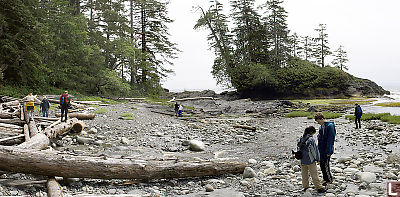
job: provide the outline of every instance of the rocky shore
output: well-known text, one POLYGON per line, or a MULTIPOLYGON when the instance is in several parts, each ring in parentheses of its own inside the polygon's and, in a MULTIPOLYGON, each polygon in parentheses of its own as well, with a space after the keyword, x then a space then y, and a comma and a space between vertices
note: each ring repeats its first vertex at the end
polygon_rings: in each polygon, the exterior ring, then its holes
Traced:
MULTIPOLYGON (((400 152, 399 148, 400 138, 400 126, 377 121, 363 122, 363 128, 356 130, 353 123, 343 117, 333 120, 337 128, 337 136, 335 144, 336 151, 332 158, 331 168, 335 179, 332 185, 328 185, 326 194, 317 194, 313 188, 303 193, 301 186, 301 176, 299 162, 292 157, 291 150, 295 148, 295 142, 307 126, 318 126, 312 119, 302 118, 285 118, 284 113, 296 107, 292 103, 278 100, 264 101, 253 101, 245 99, 230 101, 221 99, 217 100, 199 100, 182 103, 195 109, 185 109, 183 117, 173 117, 173 108, 155 103, 139 102, 132 102, 100 107, 108 111, 103 114, 98 114, 94 120, 85 120, 86 128, 82 133, 63 137, 52 142, 53 149, 79 155, 87 155, 107 157, 141 159, 212 160, 242 162, 248 165, 244 173, 240 174, 198 178, 148 181, 144 183, 132 180, 69 179, 60 182, 63 188, 64 196, 103 196, 107 195, 136 196, 255 196, 386 196, 386 181, 391 180, 400 180, 400 152), (255 127, 255 130, 239 128, 234 125, 245 125, 255 127), (133 114, 132 121, 123 117, 124 112, 133 114)), ((0 196, 47 196, 45 184, 35 184, 20 186, 12 186, 3 183, 0 187, 0 196)), ((31 175, 3 173, 0 177, 0 182, 6 180, 42 180, 46 178, 31 175)))

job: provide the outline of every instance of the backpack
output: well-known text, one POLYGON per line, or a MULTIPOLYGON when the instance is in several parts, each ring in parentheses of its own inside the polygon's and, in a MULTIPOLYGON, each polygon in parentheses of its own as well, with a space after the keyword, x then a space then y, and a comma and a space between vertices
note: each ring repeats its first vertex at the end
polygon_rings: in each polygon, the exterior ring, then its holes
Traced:
POLYGON ((61 99, 61 105, 66 106, 68 106, 69 108, 70 104, 68 97, 70 96, 62 96, 61 99))
POLYGON ((301 160, 303 158, 303 154, 302 154, 301 150, 305 145, 305 144, 308 139, 308 138, 302 142, 298 148, 298 151, 293 151, 292 149, 292 154, 294 155, 297 160, 301 160))

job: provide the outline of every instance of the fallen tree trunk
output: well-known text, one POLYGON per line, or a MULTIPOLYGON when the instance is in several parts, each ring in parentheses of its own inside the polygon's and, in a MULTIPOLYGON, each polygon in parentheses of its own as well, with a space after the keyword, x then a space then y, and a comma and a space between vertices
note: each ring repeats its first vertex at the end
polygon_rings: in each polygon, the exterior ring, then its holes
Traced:
POLYGON ((51 121, 55 121, 59 120, 59 118, 55 118, 43 117, 34 117, 34 119, 43 120, 51 121))
MULTIPOLYGON (((95 118, 96 114, 92 113, 87 114, 85 113, 69 113, 68 116, 70 118, 76 118, 80 120, 93 120, 95 118)), ((57 114, 59 113, 55 114, 57 118, 58 117, 61 117, 61 114, 57 114)))
MULTIPOLYGON (((83 108, 84 106, 85 105, 74 103, 76 102, 71 102, 71 106, 77 108, 83 108)), ((48 99, 50 103, 59 104, 60 104, 60 101, 55 99, 48 99)))
POLYGON ((192 97, 194 98, 190 98, 174 99, 170 100, 170 102, 182 101, 197 100, 215 100, 219 98, 209 97, 192 97))
POLYGON ((11 124, 17 125, 19 126, 23 126, 26 122, 19 119, 0 119, 0 123, 11 124))
POLYGON ((233 125, 233 127, 238 128, 246 129, 254 131, 256 130, 256 127, 252 126, 244 125, 233 125))
POLYGON ((36 124, 34 120, 31 120, 28 125, 30 134, 30 137, 34 137, 35 135, 39 133, 38 128, 37 129, 36 124))
POLYGON ((12 119, 14 116, 12 113, 4 112, 2 113, 0 113, 0 119, 12 119))
POLYGON ((0 139, 0 145, 4 145, 9 146, 17 144, 20 144, 24 142, 24 134, 21 134, 19 135, 6 138, 0 139))
POLYGON ((214 176, 225 174, 233 174, 242 173, 246 165, 242 163, 205 161, 179 161, 175 160, 159 161, 151 161, 95 157, 73 156, 56 152, 28 150, 14 147, 0 146, 0 170, 23 173, 51 176, 56 176, 80 178, 118 179, 134 179, 145 180, 160 179, 183 178, 193 177, 214 176))
POLYGON ((57 136, 61 136, 67 134, 71 129, 72 131, 73 132, 78 133, 82 131, 84 128, 84 123, 79 121, 75 118, 71 118, 73 119, 68 119, 67 122, 65 122, 51 126, 47 127, 44 131, 45 134, 50 138, 56 138, 57 136))
POLYGON ((24 130, 25 142, 29 141, 30 139, 29 127, 26 123, 24 126, 24 130))
POLYGON ((43 133, 39 133, 29 139, 28 141, 23 142, 23 143, 18 145, 17 147, 27 149, 46 149, 49 145, 50 141, 48 137, 43 133))
POLYGON ((22 129, 23 127, 16 125, 12 124, 0 123, 0 128, 4 128, 15 129, 22 129))

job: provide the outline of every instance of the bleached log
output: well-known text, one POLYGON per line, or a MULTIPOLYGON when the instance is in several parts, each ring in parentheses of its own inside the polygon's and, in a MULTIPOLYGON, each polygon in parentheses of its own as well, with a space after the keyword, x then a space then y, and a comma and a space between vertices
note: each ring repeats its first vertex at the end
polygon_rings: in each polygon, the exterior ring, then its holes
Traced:
POLYGON ((19 119, 0 119, 0 123, 11 124, 17 125, 19 126, 23 126, 26 122, 19 119))
POLYGON ((22 129, 23 127, 16 125, 12 124, 0 123, 0 128, 4 128, 17 129, 22 129))
POLYGON ((12 119, 14 116, 12 113, 4 112, 2 113, 0 113, 0 119, 12 119))
POLYGON ((60 197, 64 196, 62 194, 62 188, 55 178, 52 178, 48 179, 48 180, 46 184, 47 188, 47 196, 50 197, 60 197))
POLYGON ((17 106, 21 103, 20 102, 19 100, 14 100, 16 101, 11 101, 4 103, 1 104, 3 108, 8 108, 12 106, 17 106))
POLYGON ((173 99, 168 102, 175 102, 184 101, 199 100, 216 100, 219 98, 209 97, 192 97, 194 98, 190 98, 174 99, 173 99))
MULTIPOLYGON (((84 106, 84 105, 73 102, 71 102, 71 106, 77 108, 83 108, 84 106)), ((48 98, 49 102, 56 104, 60 104, 60 101, 56 99, 49 99, 48 98)))
POLYGON ((256 130, 256 127, 252 126, 244 125, 233 125, 233 127, 238 128, 246 129, 254 131, 256 130))
POLYGON ((34 120, 31 120, 28 125, 29 127, 30 137, 33 137, 39 133, 38 129, 34 120))
POLYGON ((39 149, 39 150, 48 148, 50 141, 48 137, 43 133, 39 133, 34 136, 30 138, 31 139, 18 145, 17 147, 27 149, 39 149))
POLYGON ((45 129, 44 132, 49 138, 55 138, 58 136, 62 136, 66 134, 70 131, 77 133, 81 132, 82 131, 84 127, 84 123, 79 121, 75 118, 71 118, 73 119, 68 119, 67 122, 65 122, 55 125, 51 127, 50 126, 45 129))
POLYGON ((55 118, 43 117, 34 117, 35 120, 44 120, 51 121, 55 121, 59 120, 59 118, 55 118))
POLYGON ((24 139, 24 134, 21 134, 19 135, 6 138, 0 139, 0 145, 9 145, 7 146, 18 144, 23 143, 24 139))
POLYGON ((100 104, 103 102, 101 101, 73 101, 76 103, 81 104, 96 105, 100 104))
MULTIPOLYGON (((94 113, 68 113, 68 117, 71 118, 76 118, 80 120, 93 120, 96 116, 96 114, 94 113)), ((61 117, 61 114, 56 114, 56 117, 61 117)))
POLYGON ((42 151, 28 150, 14 147, 0 146, 0 170, 22 173, 50 176, 55 176, 79 178, 119 179, 132 179, 145 180, 160 179, 183 178, 193 177, 216 176, 224 174, 233 174, 242 173, 246 165, 242 163, 214 161, 186 161, 172 160, 156 161, 152 160, 148 161, 140 160, 95 157, 73 156, 53 151, 42 151))
POLYGON ((24 130, 25 142, 29 141, 30 140, 30 136, 29 127, 26 123, 24 126, 24 130))

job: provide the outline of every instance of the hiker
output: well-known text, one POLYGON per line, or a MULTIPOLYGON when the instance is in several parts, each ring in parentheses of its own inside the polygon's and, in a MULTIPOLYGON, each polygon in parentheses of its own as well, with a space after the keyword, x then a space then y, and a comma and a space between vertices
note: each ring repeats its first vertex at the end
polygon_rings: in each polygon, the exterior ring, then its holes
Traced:
POLYGON ((64 114, 65 114, 65 118, 64 121, 66 122, 68 114, 68 109, 70 106, 71 99, 69 95, 68 96, 68 91, 66 91, 61 95, 60 99, 61 115, 61 121, 63 121, 64 114))
POLYGON ((179 104, 176 102, 174 106, 175 115, 178 116, 179 104))
POLYGON ((331 173, 329 164, 331 156, 334 152, 334 143, 336 132, 334 123, 326 120, 324 116, 321 112, 317 112, 314 117, 316 122, 321 125, 319 129, 318 140, 318 147, 320 155, 320 167, 323 175, 323 179, 324 181, 323 185, 326 185, 333 182, 333 178, 331 173))
POLYGON ((356 103, 355 106, 355 119, 356 129, 360 128, 361 130, 361 122, 362 110, 360 105, 356 103), (357 123, 358 121, 358 125, 357 123))
POLYGON ((40 108, 42 112, 43 117, 48 117, 48 113, 50 108, 50 103, 45 95, 42 101, 41 100, 40 108))
POLYGON ((39 103, 41 103, 41 101, 36 98, 37 97, 32 95, 34 94, 30 93, 25 97, 24 96, 23 101, 27 102, 25 104, 25 110, 28 114, 28 120, 33 120, 34 104, 35 101, 39 103))
POLYGON ((320 154, 313 136, 316 132, 316 129, 312 126, 308 126, 305 130, 302 137, 298 139, 297 144, 297 150, 301 152, 302 157, 301 158, 301 167, 302 181, 303 191, 306 191, 309 187, 309 174, 311 175, 314 186, 318 193, 324 193, 325 191, 321 184, 318 174, 317 167, 316 163, 320 161, 320 154))
POLYGON ((178 110, 178 116, 180 116, 181 118, 183 110, 183 105, 180 104, 178 110))

